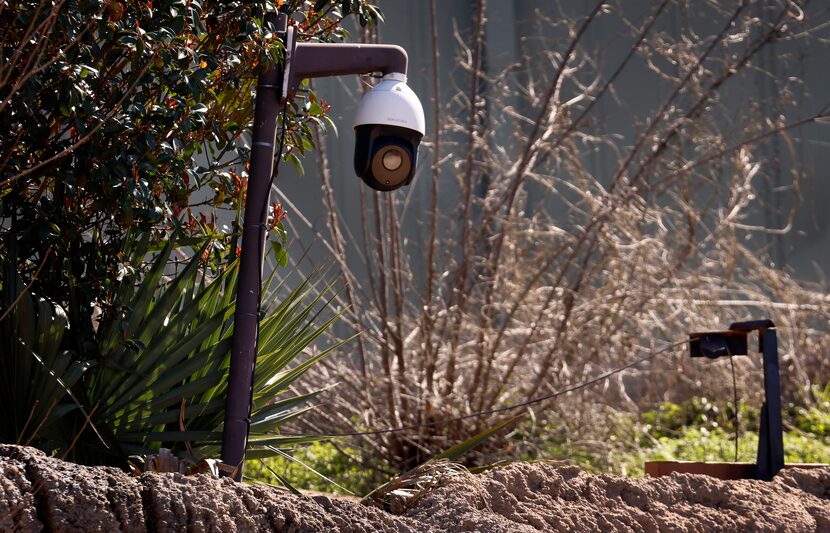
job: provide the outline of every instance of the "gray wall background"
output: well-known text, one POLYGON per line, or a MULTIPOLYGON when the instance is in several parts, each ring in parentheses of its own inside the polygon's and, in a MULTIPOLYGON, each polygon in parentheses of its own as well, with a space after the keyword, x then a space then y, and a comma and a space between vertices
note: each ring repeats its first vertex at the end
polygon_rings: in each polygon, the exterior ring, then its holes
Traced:
MULTIPOLYGON (((772 261, 806 281, 821 281, 830 271, 830 232, 828 228, 830 189, 830 125, 810 125, 795 133, 803 140, 796 146, 804 178, 793 228, 784 235, 757 234, 758 245, 768 249, 772 261)), ((341 214, 354 238, 348 238, 351 260, 355 257, 360 233, 360 194, 368 194, 352 170, 353 137, 351 123, 360 94, 358 77, 316 80, 317 93, 333 105, 331 114, 340 136, 328 132, 326 140, 332 164, 332 181, 341 214)), ((485 63, 489 72, 498 72, 524 55, 535 57, 549 42, 555 42, 557 29, 541 24, 534 12, 551 13, 552 0, 492 0, 488 2, 485 63)), ((409 83, 425 106, 428 137, 433 130, 432 55, 428 1, 386 0, 380 2, 386 21, 380 28, 380 42, 398 44, 407 49, 410 60, 409 83)), ((799 72, 804 84, 796 84, 797 116, 810 115, 830 102, 830 47, 826 41, 814 41, 809 45, 778 42, 761 56, 762 68, 774 73, 783 69, 780 58, 790 54, 797 63, 785 65, 799 72)), ((311 246, 310 262, 324 261, 329 255, 310 230, 301 228, 298 212, 318 231, 327 236, 326 221, 316 155, 309 153, 304 160, 305 176, 299 177, 290 166, 283 163, 277 185, 281 194, 294 205, 287 208, 295 226, 294 237, 303 244, 294 246, 292 255, 299 255, 299 247, 311 246)), ((454 31, 468 38, 475 14, 475 2, 468 0, 438 0, 441 102, 449 102, 457 90, 468 86, 468 77, 459 67, 454 31)), ((605 130, 633 135, 632 116, 641 115, 641 121, 666 96, 667 86, 640 83, 642 64, 635 64, 624 72, 617 84, 618 97, 627 103, 627 111, 607 96, 599 103, 596 113, 605 130)), ((774 142, 767 148, 771 179, 762 183, 756 192, 768 209, 758 209, 756 221, 770 227, 783 227, 793 194, 782 187, 785 165, 792 164, 786 156, 776 157, 787 150, 774 142)), ((600 17, 585 36, 585 47, 599 51, 597 59, 604 72, 611 72, 625 55, 632 38, 616 17, 600 17)), ((417 216, 428 209, 431 154, 428 146, 421 147, 419 169, 412 188, 394 193, 409 197, 403 219, 411 248, 423 241, 424 221, 417 216)), ((756 71, 735 81, 725 92, 726 103, 731 95, 746 97, 746 91, 765 99, 774 88, 768 76, 756 71)), ((647 0, 625 0, 622 6, 629 18, 639 24, 657 3, 647 0)), ((662 16, 659 29, 670 33, 681 17, 695 16, 693 1, 685 7, 662 16)), ((573 1, 560 4, 569 14, 579 17, 591 10, 593 2, 573 1)), ((588 164, 600 175, 608 175, 610 159, 600 154, 588 164)), ((812 2, 809 9, 826 21, 830 0, 812 2)), ((450 165, 445 166, 441 178, 442 189, 449 190, 455 187, 450 165)), ((717 33, 724 21, 710 21, 712 33, 717 33)), ((830 41, 830 31, 825 29, 821 34, 830 41)), ((455 205, 444 205, 447 214, 455 205)))

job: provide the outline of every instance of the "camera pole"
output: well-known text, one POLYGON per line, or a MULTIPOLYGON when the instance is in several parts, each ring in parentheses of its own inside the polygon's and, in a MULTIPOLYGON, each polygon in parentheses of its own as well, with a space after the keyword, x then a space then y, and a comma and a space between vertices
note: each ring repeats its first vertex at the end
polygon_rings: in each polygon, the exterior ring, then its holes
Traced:
MULTIPOLYGON (((282 108, 294 95, 301 81, 309 78, 378 72, 407 74, 407 54, 401 47, 392 45, 362 45, 319 43, 295 43, 294 27, 289 27, 287 14, 267 13, 265 23, 273 26, 285 43, 285 57, 282 64, 277 63, 260 74, 256 92, 250 170, 244 217, 235 313, 222 442, 221 461, 233 468, 233 479, 241 481, 250 424, 261 298, 263 265, 270 191, 274 169, 275 149, 278 117, 282 108)), ((231 474, 222 470, 222 476, 231 474)))
MULTIPOLYGON (((284 70, 279 62, 260 74, 256 91, 249 178, 244 216, 235 313, 223 432, 221 461, 235 468, 233 478, 240 482, 249 429, 260 310, 262 269, 267 231, 266 227, 273 169, 278 116, 280 112, 284 70)), ((282 38, 286 35, 287 18, 285 14, 268 13, 265 19, 266 25, 271 24, 282 38)))

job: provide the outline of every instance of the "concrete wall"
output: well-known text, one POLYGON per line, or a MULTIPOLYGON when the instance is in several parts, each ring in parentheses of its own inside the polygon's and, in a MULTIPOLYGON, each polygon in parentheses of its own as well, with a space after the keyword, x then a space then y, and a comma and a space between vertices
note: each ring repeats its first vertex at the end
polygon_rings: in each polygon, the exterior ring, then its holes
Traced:
MULTIPOLYGON (((805 127, 794 134, 803 140, 796 144, 797 161, 791 160, 782 141, 771 142, 765 151, 771 179, 759 185, 758 192, 767 208, 756 212, 757 222, 774 227, 783 226, 794 195, 786 187, 788 165, 799 164, 803 177, 793 229, 783 236, 754 234, 759 247, 769 248, 772 261, 806 280, 817 280, 830 270, 830 236, 827 203, 830 198, 830 125, 805 127)), ((424 221, 419 217, 429 206, 429 137, 434 128, 430 30, 428 1, 386 0, 381 3, 386 19, 380 30, 381 41, 405 46, 410 56, 409 83, 421 98, 426 110, 427 134, 415 183, 408 191, 394 193, 408 198, 403 220, 412 243, 422 242, 424 221)), ((815 41, 810 44, 777 43, 761 56, 761 69, 733 81, 724 91, 723 102, 745 100, 747 92, 761 99, 769 97, 773 87, 769 74, 794 67, 805 82, 792 84, 798 103, 796 115, 807 116, 830 102, 830 44, 815 41), (792 54, 798 65, 781 65, 783 54, 792 54)), ((536 58, 546 48, 564 40, 564 32, 541 23, 534 11, 549 12, 550 0, 491 0, 488 4, 486 68, 491 72, 499 71, 525 54, 536 58)), ((326 141, 332 160, 332 177, 341 212, 355 238, 349 239, 354 259, 360 235, 360 194, 368 194, 352 171, 353 136, 351 122, 360 93, 357 77, 316 81, 317 93, 332 104, 332 115, 340 135, 328 134, 326 141)), ((633 138, 635 119, 644 120, 672 88, 667 84, 642 84, 645 64, 635 60, 617 82, 617 100, 607 97, 598 104, 596 115, 602 130, 620 133, 627 139, 633 138)), ((439 0, 439 34, 441 101, 450 102, 453 94, 469 85, 468 77, 459 69, 454 31, 467 37, 474 18, 474 2, 467 0, 439 0)), ((314 154, 309 154, 304 163, 307 174, 299 178, 288 165, 283 165, 278 187, 300 212, 318 229, 326 234, 319 175, 314 154)), ((610 73, 626 53, 632 38, 616 17, 600 17, 585 36, 586 47, 599 50, 596 58, 605 73, 610 73)), ((681 18, 698 16, 693 7, 674 10, 662 17, 657 29, 671 33, 681 18)), ((624 6, 630 18, 640 22, 656 3, 648 0, 625 0, 624 6)), ((600 153, 587 164, 599 175, 609 175, 613 159, 607 154, 600 153)), ((308 232, 299 232, 302 242, 313 245, 312 260, 323 259, 327 254, 308 232)), ((593 2, 564 2, 570 15, 580 17, 592 7, 593 2)), ((445 191, 455 187, 450 164, 445 167, 441 180, 445 191)), ((701 21, 701 32, 716 33, 724 21, 701 21)), ((513 132, 503 132, 506 143, 513 132)), ((455 206, 444 205, 445 213, 455 206)), ((824 30, 824 36, 830 38, 830 31, 824 30)), ((760 9, 757 16, 768 16, 760 9)), ((822 12, 817 4, 812 11, 822 12)), ((521 98, 515 104, 521 109, 521 98)))

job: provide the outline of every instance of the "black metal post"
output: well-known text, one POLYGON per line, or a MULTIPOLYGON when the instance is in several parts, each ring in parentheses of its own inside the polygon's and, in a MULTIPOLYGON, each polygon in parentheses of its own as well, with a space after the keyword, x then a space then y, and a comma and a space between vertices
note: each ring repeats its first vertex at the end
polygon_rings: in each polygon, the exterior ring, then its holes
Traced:
POLYGON ((728 331, 690 333, 690 353, 692 357, 707 357, 713 359, 725 356, 746 355, 748 351, 747 336, 750 331, 758 331, 759 339, 759 350, 763 355, 764 383, 765 399, 761 410, 757 457, 754 478, 769 481, 784 467, 783 431, 781 411, 781 391, 776 328, 772 320, 767 319, 732 323, 728 331))
MULTIPOLYGON (((252 146, 247 194, 244 217, 231 357, 229 372, 221 458, 222 462, 235 467, 234 480, 240 481, 249 431, 260 307, 262 268, 265 247, 266 229, 278 118, 280 111, 284 69, 279 62, 260 74, 256 91, 252 146)), ((265 20, 276 28, 280 35, 285 35, 287 16, 269 12, 265 20)))
POLYGON ((777 348, 777 337, 775 327, 759 330, 760 349, 763 354, 765 401, 762 407, 759 435, 756 478, 770 481, 784 466, 783 431, 781 413, 780 375, 777 348))

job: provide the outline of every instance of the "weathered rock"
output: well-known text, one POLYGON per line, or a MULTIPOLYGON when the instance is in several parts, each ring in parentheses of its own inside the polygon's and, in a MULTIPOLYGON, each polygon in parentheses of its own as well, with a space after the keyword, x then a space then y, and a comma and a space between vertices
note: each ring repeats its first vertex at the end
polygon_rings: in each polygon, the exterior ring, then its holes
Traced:
POLYGON ((138 479, 111 468, 85 467, 59 461, 29 448, 0 444, 0 531, 72 531, 315 532, 319 531, 351 533, 473 531, 481 532, 582 531, 706 532, 711 531, 830 531, 830 469, 784 471, 772 483, 747 480, 728 482, 685 473, 661 478, 622 478, 590 475, 575 467, 556 467, 541 463, 517 464, 476 475, 456 471, 399 506, 400 516, 353 501, 325 495, 297 497, 263 485, 247 485, 203 475, 145 473, 138 479))
POLYGON ((397 524, 405 524, 406 520, 390 516, 379 510, 366 507, 354 502, 318 502, 311 498, 302 498, 281 492, 269 486, 237 484, 228 478, 218 479, 203 474, 194 476, 149 473, 141 477, 148 524, 157 532, 180 531, 184 527, 193 532, 221 531, 226 532, 254 532, 261 531, 300 532, 337 531, 341 532, 416 531, 412 529, 401 529, 397 524))
POLYGON ((225 532, 232 533, 268 531, 294 533, 327 531, 348 533, 399 532, 413 533, 426 530, 411 521, 356 502, 322 496, 316 499, 291 495, 265 485, 238 484, 227 478, 219 479, 204 474, 196 475, 145 473, 139 479, 109 467, 85 467, 51 458, 34 449, 0 444, 0 469, 4 474, 0 483, 0 531, 109 532, 225 532))
POLYGON ((77 532, 122 532, 129 533, 146 531, 140 491, 133 478, 119 470, 108 467, 87 467, 43 457, 41 460, 31 462, 26 470, 30 480, 36 488, 43 509, 41 515, 47 530, 64 533, 77 532))
POLYGON ((2 455, 5 450, 0 447, 0 470, 2 474, 0 478, 0 531, 37 531, 42 529, 43 525, 37 517, 37 511, 33 485, 26 476, 26 462, 15 456, 7 455, 2 455))

